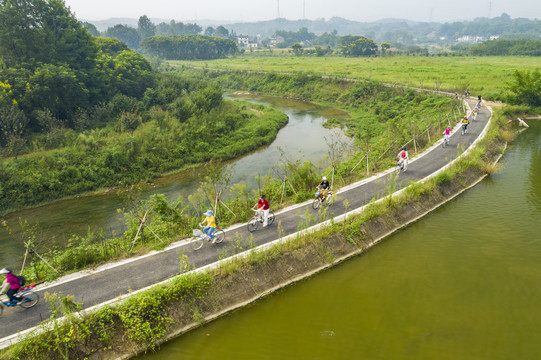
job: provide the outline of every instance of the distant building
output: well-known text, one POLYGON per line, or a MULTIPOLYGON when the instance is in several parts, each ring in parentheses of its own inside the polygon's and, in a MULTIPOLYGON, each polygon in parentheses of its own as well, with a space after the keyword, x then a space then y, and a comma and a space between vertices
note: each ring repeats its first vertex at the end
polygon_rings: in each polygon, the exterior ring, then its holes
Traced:
POLYGON ((282 42, 284 42, 285 39, 281 36, 274 36, 270 38, 269 44, 272 48, 273 47, 282 42))
POLYGON ((484 37, 480 36, 475 36, 465 35, 467 36, 463 36, 457 39, 457 42, 461 42, 474 43, 482 42, 484 41, 484 37))
POLYGON ((242 47, 252 48, 256 48, 258 47, 258 43, 257 40, 253 39, 246 35, 239 35, 237 38, 237 44, 242 47))

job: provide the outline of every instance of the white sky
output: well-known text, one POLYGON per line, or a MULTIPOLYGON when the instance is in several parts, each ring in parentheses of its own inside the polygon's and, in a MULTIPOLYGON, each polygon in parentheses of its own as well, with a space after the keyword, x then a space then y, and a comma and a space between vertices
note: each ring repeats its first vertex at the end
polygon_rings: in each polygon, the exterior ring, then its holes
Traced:
POLYGON ((114 17, 137 18, 146 14, 149 18, 172 19, 177 21, 210 20, 238 21, 249 22, 276 19, 279 5, 279 16, 292 20, 303 18, 303 2, 306 19, 329 18, 336 16, 358 21, 373 21, 385 18, 397 18, 420 21, 435 21, 439 22, 471 20, 477 17, 495 17, 507 12, 512 18, 523 17, 533 19, 541 19, 541 2, 536 0, 380 0, 239 0, 75 0, 64 0, 79 20, 103 20, 114 17))

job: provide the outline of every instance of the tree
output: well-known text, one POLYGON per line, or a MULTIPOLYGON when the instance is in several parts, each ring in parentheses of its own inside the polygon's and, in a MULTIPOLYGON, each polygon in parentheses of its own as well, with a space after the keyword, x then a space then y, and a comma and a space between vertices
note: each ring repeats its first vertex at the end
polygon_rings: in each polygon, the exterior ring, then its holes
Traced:
POLYGON ((155 36, 156 27, 146 15, 144 15, 139 18, 138 23, 138 32, 140 36, 141 40, 151 36, 155 36))
POLYGON ((381 47, 381 52, 384 54, 390 49, 391 45, 389 43, 385 42, 383 42, 380 47, 381 47))
POLYGON ((348 36, 346 40, 352 40, 352 41, 342 46, 342 53, 346 56, 371 56, 376 54, 378 49, 377 44, 372 40, 361 36, 357 36, 355 40, 348 36))
POLYGON ((141 39, 140 35, 136 29, 125 25, 118 24, 113 27, 108 28, 105 33, 105 36, 111 38, 115 38, 127 44, 128 47, 132 49, 137 50, 139 46, 141 39))
POLYGON ((535 107, 541 107, 541 74, 539 70, 532 71, 534 72, 524 71, 525 72, 515 71, 513 75, 513 80, 508 88, 513 94, 510 95, 508 101, 513 104, 524 104, 535 107))
POLYGON ((111 56, 115 56, 121 52, 129 49, 127 45, 123 42, 115 38, 104 38, 100 37, 96 39, 96 42, 102 51, 107 54, 111 56))
POLYGON ((210 26, 205 29, 204 35, 209 36, 214 36, 215 33, 215 29, 211 26, 210 26))
POLYGON ((229 36, 229 31, 224 27, 220 25, 215 29, 214 36, 220 37, 223 38, 228 38, 229 36))
POLYGON ((316 56, 321 57, 325 55, 326 54, 326 50, 323 49, 319 46, 315 46, 315 48, 316 56))
POLYGON ((96 27, 96 26, 88 22, 83 22, 83 27, 91 34, 96 37, 100 36, 100 33, 96 27))
POLYGON ((300 43, 296 43, 291 46, 291 47, 293 51, 296 56, 301 56, 303 52, 303 48, 301 44, 300 43))
POLYGON ((87 69, 95 67, 94 60, 98 50, 90 34, 83 26, 69 11, 62 0, 27 0, 23 1, 9 0, 2 0, 0 10, 0 45, 3 61, 8 67, 24 63, 36 65, 38 63, 69 64, 72 68, 87 69))

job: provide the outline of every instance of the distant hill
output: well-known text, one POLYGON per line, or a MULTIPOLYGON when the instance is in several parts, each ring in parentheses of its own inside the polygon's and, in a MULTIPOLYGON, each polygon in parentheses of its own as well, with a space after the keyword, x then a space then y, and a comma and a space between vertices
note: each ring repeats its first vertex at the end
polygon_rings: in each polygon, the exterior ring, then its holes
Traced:
MULTIPOLYGON (((403 19, 383 19, 373 22, 361 22, 335 17, 329 19, 301 20, 290 20, 283 18, 278 18, 266 21, 250 22, 235 22, 208 20, 189 20, 183 21, 175 20, 176 22, 195 23, 203 28, 222 25, 231 32, 238 34, 253 36, 260 35, 262 39, 271 37, 277 30, 296 31, 304 27, 310 32, 319 35, 336 31, 337 35, 361 35, 372 39, 379 43, 384 42, 408 44, 421 44, 442 42, 453 43, 457 41, 473 41, 477 42, 496 37, 541 39, 541 20, 531 20, 522 18, 512 19, 506 13, 494 18, 478 18, 473 21, 447 23, 425 22, 419 22, 403 19)), ((114 18, 100 21, 88 21, 96 26, 101 32, 119 23, 137 28, 138 19, 122 18, 114 18)), ((163 22, 169 23, 171 19, 150 19, 156 25, 163 22)))

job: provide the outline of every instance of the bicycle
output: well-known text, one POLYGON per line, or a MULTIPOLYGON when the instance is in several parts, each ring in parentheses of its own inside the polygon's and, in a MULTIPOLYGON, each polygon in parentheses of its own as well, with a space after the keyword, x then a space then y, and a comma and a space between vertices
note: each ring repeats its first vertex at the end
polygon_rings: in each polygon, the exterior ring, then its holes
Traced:
POLYGON ((469 124, 464 123, 462 126, 461 135, 464 135, 467 131, 467 125, 469 124))
POLYGON ((407 169, 406 160, 400 161, 400 158, 397 162, 395 170, 397 175, 401 172, 399 171, 405 172, 407 169))
POLYGON ((225 238, 225 234, 224 230, 219 227, 216 227, 215 231, 213 232, 214 240, 200 229, 193 229, 193 238, 190 243, 193 250, 199 250, 203 245, 205 240, 209 241, 213 240, 213 243, 216 244, 221 243, 225 238))
MULTIPOLYGON (((255 213, 255 215, 248 221, 247 226, 249 232, 253 232, 257 230, 259 223, 263 223, 264 221, 263 211, 256 210, 252 209, 255 213)), ((273 224, 275 219, 274 211, 270 210, 267 219, 267 226, 269 226, 273 224)))
POLYGON ((332 190, 329 189, 325 198, 326 199, 322 199, 320 195, 320 191, 318 189, 315 194, 315 198, 312 204, 313 209, 318 209, 321 204, 322 203, 328 206, 332 204, 332 194, 333 196, 332 190))
POLYGON ((16 295, 22 299, 19 301, 0 301, 0 316, 2 315, 4 307, 14 307, 18 305, 22 307, 27 309, 35 306, 39 301, 39 296, 40 295, 31 290, 38 284, 35 284, 25 287, 17 292, 16 295))
POLYGON ((449 145, 450 140, 450 136, 448 135, 444 135, 443 138, 442 144, 442 148, 444 148, 449 145))

